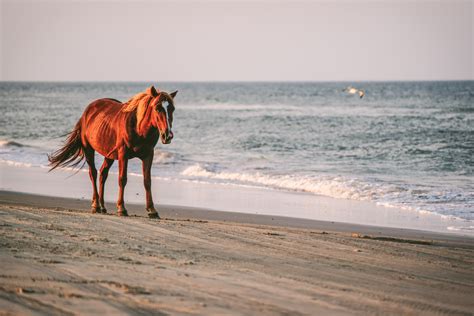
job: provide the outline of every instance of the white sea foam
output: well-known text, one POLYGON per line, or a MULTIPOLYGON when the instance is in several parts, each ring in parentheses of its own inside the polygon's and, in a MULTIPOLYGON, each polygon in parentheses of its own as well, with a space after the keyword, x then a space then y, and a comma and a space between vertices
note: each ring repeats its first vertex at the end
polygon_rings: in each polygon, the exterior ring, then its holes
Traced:
POLYGON ((23 167, 28 168, 33 166, 33 164, 29 163, 18 162, 16 161, 6 160, 0 159, 0 163, 3 163, 10 166, 21 167, 23 167))
POLYGON ((301 177, 285 175, 281 176, 273 176, 257 173, 214 172, 207 170, 200 165, 196 164, 185 169, 181 174, 185 176, 198 177, 221 180, 232 180, 242 182, 249 184, 258 184, 274 188, 305 192, 328 196, 336 198, 340 198, 360 200, 371 200, 372 197, 377 194, 380 189, 376 186, 371 187, 367 184, 353 179, 348 179, 341 177, 321 177, 318 179, 306 177, 301 177))
MULTIPOLYGON (((436 214, 445 219, 462 220, 466 220, 456 214, 444 214, 436 209, 436 203, 430 210, 425 204, 419 205, 409 200, 421 191, 416 189, 411 189, 405 186, 399 186, 382 183, 372 182, 340 176, 321 176, 317 177, 285 175, 268 175, 257 172, 253 173, 223 172, 214 171, 199 164, 195 164, 186 168, 181 173, 182 176, 189 177, 193 179, 204 179, 210 181, 223 182, 244 185, 256 186, 293 191, 306 192, 335 198, 368 201, 372 201, 379 205, 386 207, 397 208, 410 211, 415 211, 422 215, 425 214, 436 214)), ((435 200, 439 198, 434 192, 432 199, 435 200)), ((446 199, 449 193, 444 193, 446 199)))
POLYGON ((174 154, 170 152, 159 149, 155 149, 153 163, 167 163, 173 161, 175 154, 174 154))
POLYGON ((465 231, 470 232, 474 231, 474 226, 470 225, 471 226, 448 226, 447 229, 453 231, 465 231))

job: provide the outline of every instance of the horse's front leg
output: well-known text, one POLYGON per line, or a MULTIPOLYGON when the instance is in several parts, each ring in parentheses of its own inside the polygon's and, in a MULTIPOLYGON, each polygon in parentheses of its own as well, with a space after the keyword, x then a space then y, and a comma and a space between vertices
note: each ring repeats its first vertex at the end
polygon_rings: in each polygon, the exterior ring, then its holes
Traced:
POLYGON ((119 185, 119 195, 117 203, 118 213, 119 216, 128 216, 128 213, 125 207, 124 202, 124 189, 127 182, 127 174, 128 158, 125 153, 123 153, 119 155, 119 181, 118 179, 119 185))
POLYGON ((151 189, 151 168, 153 160, 153 155, 154 157, 153 151, 149 155, 142 159, 142 166, 144 182, 144 185, 146 193, 146 209, 150 218, 160 218, 159 215, 154 207, 154 206, 151 189))

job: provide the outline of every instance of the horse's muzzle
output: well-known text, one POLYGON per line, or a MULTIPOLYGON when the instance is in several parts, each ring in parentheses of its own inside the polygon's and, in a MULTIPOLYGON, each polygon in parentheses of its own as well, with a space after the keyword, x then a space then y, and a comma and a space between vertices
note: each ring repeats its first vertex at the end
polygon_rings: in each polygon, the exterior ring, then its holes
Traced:
POLYGON ((161 139, 163 144, 167 144, 171 143, 171 139, 172 140, 174 135, 173 134, 171 130, 168 129, 161 135, 161 139))

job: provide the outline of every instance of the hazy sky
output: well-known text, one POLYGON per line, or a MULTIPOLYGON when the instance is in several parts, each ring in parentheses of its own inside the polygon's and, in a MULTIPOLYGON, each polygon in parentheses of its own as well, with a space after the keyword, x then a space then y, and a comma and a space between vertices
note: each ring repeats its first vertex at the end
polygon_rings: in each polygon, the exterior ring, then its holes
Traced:
POLYGON ((225 1, 218 2, 202 1, 67 1, 1 0, 0 13, 1 19, 0 80, 99 81, 105 80, 124 81, 245 81, 271 80, 275 81, 311 80, 320 81, 347 80, 417 80, 474 79, 473 1, 402 1, 225 1))

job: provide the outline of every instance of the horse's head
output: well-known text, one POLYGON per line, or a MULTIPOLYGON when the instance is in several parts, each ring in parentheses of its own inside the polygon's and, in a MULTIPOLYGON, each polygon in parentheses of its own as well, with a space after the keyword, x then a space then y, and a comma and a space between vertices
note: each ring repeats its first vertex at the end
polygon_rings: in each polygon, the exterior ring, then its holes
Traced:
POLYGON ((169 144, 173 137, 172 129, 174 106, 173 98, 177 95, 178 90, 168 94, 168 93, 162 91, 158 91, 152 86, 144 92, 138 94, 133 97, 123 105, 122 111, 127 112, 136 112, 136 120, 137 132, 141 135, 145 135, 151 126, 155 127, 159 132, 163 144, 169 144))
POLYGON ((169 144, 173 137, 172 127, 173 121, 173 114, 175 109, 174 104, 174 98, 177 94, 178 91, 176 91, 169 93, 161 91, 159 93, 153 86, 148 89, 149 93, 153 95, 154 99, 149 103, 153 110, 152 117, 152 123, 159 131, 161 138, 162 144, 169 144))

